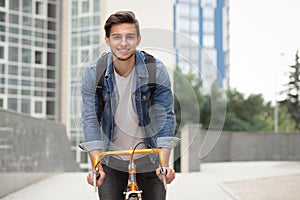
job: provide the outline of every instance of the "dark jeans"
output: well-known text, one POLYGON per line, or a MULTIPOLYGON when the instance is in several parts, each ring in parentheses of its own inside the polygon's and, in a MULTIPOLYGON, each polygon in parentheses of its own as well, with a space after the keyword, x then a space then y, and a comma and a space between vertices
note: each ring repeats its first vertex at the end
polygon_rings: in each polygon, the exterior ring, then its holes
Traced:
MULTIPOLYGON (((111 157, 107 166, 103 164, 103 168, 106 174, 103 184, 98 188, 99 194, 99 200, 124 200, 124 197, 123 193, 127 187, 128 181, 128 161, 122 161, 118 159, 111 157)), ((166 192, 164 188, 163 184, 156 175, 155 169, 158 168, 158 163, 152 164, 148 156, 135 160, 135 164, 137 168, 137 173, 136 175, 138 187, 143 191, 142 196, 142 200, 165 200, 166 196, 166 192)))

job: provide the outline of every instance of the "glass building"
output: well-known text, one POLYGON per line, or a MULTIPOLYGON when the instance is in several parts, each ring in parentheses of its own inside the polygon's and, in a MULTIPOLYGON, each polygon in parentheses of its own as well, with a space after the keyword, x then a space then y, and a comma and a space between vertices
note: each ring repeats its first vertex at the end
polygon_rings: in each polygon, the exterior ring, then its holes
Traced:
POLYGON ((59 20, 60 16, 59 7, 59 1, 51 0, 0 0, 0 107, 22 113, 41 118, 55 120, 59 121, 59 94, 58 90, 59 82, 59 73, 60 69, 59 64, 60 55, 59 36, 59 20))
POLYGON ((67 115, 67 131, 72 142, 72 150, 74 150, 76 156, 76 160, 80 165, 81 168, 87 168, 91 166, 88 164, 87 155, 86 153, 79 150, 78 147, 79 143, 83 140, 81 120, 81 94, 80 90, 81 84, 81 78, 83 73, 89 62, 95 59, 98 55, 100 40, 100 31, 102 27, 100 27, 100 0, 69 0, 68 9, 70 14, 66 23, 69 27, 67 37, 70 38, 68 52, 69 57, 68 58, 69 68, 68 81, 67 86, 68 86, 67 90, 71 91, 70 96, 71 98, 69 103, 67 103, 69 113, 67 115))
POLYGON ((177 55, 177 65, 184 71, 192 71, 197 73, 205 85, 209 87, 214 84, 224 88, 228 88, 229 78, 229 0, 177 0, 174 7, 175 33, 175 44, 177 55))

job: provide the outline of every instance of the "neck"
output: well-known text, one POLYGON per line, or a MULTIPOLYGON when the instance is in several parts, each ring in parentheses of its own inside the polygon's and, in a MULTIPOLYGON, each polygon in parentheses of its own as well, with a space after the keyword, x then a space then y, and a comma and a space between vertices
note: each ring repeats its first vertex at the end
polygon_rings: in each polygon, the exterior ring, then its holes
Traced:
POLYGON ((115 70, 119 75, 124 77, 129 76, 127 75, 131 72, 135 65, 135 56, 133 55, 130 59, 126 60, 120 60, 114 57, 114 62, 113 60, 115 70))

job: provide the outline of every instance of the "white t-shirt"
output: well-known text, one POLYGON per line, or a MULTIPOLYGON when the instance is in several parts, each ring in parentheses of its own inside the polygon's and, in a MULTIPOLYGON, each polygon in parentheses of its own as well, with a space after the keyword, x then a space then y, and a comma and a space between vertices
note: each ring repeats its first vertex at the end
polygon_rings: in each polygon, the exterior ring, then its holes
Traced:
MULTIPOLYGON (((136 144, 144 141, 144 135, 141 127, 138 125, 139 121, 138 116, 133 107, 132 97, 131 96, 133 92, 132 89, 132 84, 134 79, 135 73, 134 68, 127 77, 120 76, 115 70, 114 73, 116 78, 116 82, 118 94, 118 104, 116 109, 115 118, 115 122, 114 135, 110 146, 110 150, 126 150, 131 147, 134 148, 136 144)), ((137 149, 146 148, 146 144, 140 144, 137 149)), ((130 157, 122 156, 123 159, 128 159, 130 157)))

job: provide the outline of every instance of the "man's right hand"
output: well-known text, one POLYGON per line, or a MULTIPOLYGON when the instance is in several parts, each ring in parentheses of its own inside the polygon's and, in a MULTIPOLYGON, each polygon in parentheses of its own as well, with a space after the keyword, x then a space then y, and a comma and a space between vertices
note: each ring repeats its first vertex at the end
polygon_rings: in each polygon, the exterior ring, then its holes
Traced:
MULTIPOLYGON (((99 179, 98 177, 97 179, 96 182, 96 186, 98 187, 103 184, 103 183, 105 176, 105 172, 103 170, 102 166, 100 162, 98 163, 94 163, 94 160, 98 153, 100 153, 100 150, 93 150, 88 152, 91 162, 92 163, 97 165, 97 167, 99 170, 98 174, 96 175, 97 177, 100 175, 99 179)), ((88 173, 87 177, 87 181, 90 185, 94 186, 94 175, 93 171, 92 171, 88 173)), ((93 167, 95 167, 94 165, 93 167)))
MULTIPOLYGON (((99 175, 100 173, 100 175, 99 179, 96 180, 96 186, 98 187, 102 185, 105 177, 106 176, 104 171, 102 170, 100 170, 98 176, 97 174, 97 178, 99 175)), ((94 186, 94 181, 93 183, 94 179, 94 176, 93 171, 90 171, 87 176, 87 181, 90 185, 94 186)))

